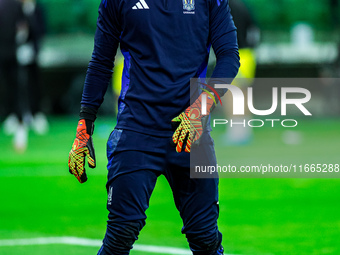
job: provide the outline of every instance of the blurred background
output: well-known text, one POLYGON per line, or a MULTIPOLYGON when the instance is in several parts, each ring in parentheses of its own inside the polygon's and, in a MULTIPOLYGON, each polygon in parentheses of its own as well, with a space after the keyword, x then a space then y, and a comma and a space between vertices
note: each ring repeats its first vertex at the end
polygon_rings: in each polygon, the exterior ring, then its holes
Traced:
MULTIPOLYGON (((109 134, 115 125, 116 100, 119 89, 122 55, 118 53, 116 59, 116 72, 97 119, 94 137, 98 168, 88 171, 89 181, 81 186, 68 172, 67 159, 75 134, 83 85, 93 46, 99 0, 0 0, 0 254, 96 254, 105 231, 106 209, 106 156, 105 145, 109 134), (58 242, 42 245, 27 240, 26 245, 3 240, 10 240, 67 236, 81 237, 98 241, 94 244, 88 241, 79 246, 76 242, 58 242)), ((220 164, 306 164, 316 163, 339 164, 340 124, 339 82, 340 70, 340 0, 230 0, 230 5, 238 28, 242 68, 238 77, 247 80, 246 84, 236 84, 245 90, 250 86, 254 86, 255 104, 260 109, 268 109, 272 101, 272 88, 275 84, 259 82, 258 78, 319 78, 318 82, 313 82, 309 87, 303 86, 311 91, 312 98, 308 105, 314 117, 307 118, 297 111, 292 111, 289 117, 299 120, 299 126, 289 132, 284 127, 240 130, 232 130, 225 127, 216 128, 212 133, 215 140, 217 156, 220 164)), ((338 179, 220 179, 220 227, 224 235, 224 246, 228 254, 340 254, 339 236, 340 232, 340 220, 339 211, 340 187, 338 179)), ((136 244, 145 245, 168 246, 188 249, 185 239, 180 233, 181 221, 173 203, 171 192, 164 178, 160 178, 150 202, 147 224, 136 244)), ((230 118, 230 95, 225 95, 222 107, 215 111, 218 118, 230 118)), ((213 69, 215 57, 212 52, 209 63, 209 73, 213 69)), ((140 247, 130 254, 150 254, 140 247)), ((152 254, 165 254, 160 248, 152 254)), ((182 251, 166 254, 189 254, 182 251)))
MULTIPOLYGON (((338 0, 280 0, 276 1, 258 0, 242 0, 248 9, 253 20, 258 29, 258 35, 247 35, 252 42, 256 57, 256 77, 317 77, 322 76, 339 77, 338 45, 340 41, 340 24, 339 17, 340 9, 338 0)), ((99 0, 38 0, 43 17, 40 22, 44 22, 45 32, 41 39, 37 60, 40 70, 42 89, 42 103, 45 112, 49 114, 63 114, 78 113, 78 104, 80 100, 81 92, 87 66, 90 59, 93 47, 93 38, 96 26, 97 11, 99 0)), ((106 100, 101 110, 106 113, 114 113, 115 104, 106 100)), ((0 109, 0 115, 4 118, 5 110, 3 105, 0 109)), ((241 12, 241 14, 234 17, 241 17, 245 14, 241 12)), ((118 53, 117 63, 121 57, 118 53)), ((210 65, 213 65, 213 57, 210 65)))

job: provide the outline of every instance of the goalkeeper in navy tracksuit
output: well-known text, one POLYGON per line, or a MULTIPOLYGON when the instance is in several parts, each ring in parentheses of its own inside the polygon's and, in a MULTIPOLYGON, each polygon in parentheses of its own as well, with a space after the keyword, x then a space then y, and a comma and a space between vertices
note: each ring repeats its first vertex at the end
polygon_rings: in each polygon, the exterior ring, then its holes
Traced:
MULTIPOLYGON (((100 3, 94 49, 87 73, 81 104, 80 119, 78 125, 76 138, 69 156, 69 169, 81 183, 88 180, 84 168, 86 155, 90 167, 95 167, 95 157, 91 138, 97 111, 101 104, 112 74, 113 64, 117 49, 119 45, 125 59, 122 81, 122 88, 118 103, 117 124, 107 143, 108 171, 108 180, 107 184, 109 217, 106 234, 101 248, 98 254, 128 254, 145 223, 145 213, 158 176, 162 174, 166 177, 173 192, 174 199, 183 221, 182 231, 186 236, 193 254, 223 254, 222 236, 217 227, 218 209, 218 179, 190 179, 190 155, 191 145, 200 138, 201 155, 216 166, 216 160, 212 140, 208 131, 202 123, 205 117, 200 114, 202 94, 190 106, 190 78, 205 77, 209 52, 211 44, 218 59, 212 77, 217 78, 234 78, 238 72, 239 61, 236 31, 227 0, 104 0, 100 3), (172 122, 178 126, 174 133, 172 122), (171 139, 176 148, 170 144, 171 139)), ((214 100, 207 96, 207 114, 214 108, 214 100)), ((221 97, 224 92, 218 91, 221 97)))

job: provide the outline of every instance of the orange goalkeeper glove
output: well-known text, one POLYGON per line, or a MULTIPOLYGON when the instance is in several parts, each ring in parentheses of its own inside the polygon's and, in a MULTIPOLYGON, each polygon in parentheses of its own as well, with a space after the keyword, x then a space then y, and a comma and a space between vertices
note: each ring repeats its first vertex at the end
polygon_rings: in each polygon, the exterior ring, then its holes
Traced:
POLYGON ((173 135, 172 138, 173 143, 176 145, 176 150, 178 153, 184 150, 186 152, 190 153, 192 144, 199 144, 199 140, 207 124, 210 112, 212 111, 215 105, 214 100, 208 93, 204 92, 195 100, 196 101, 178 116, 173 119, 172 122, 173 124, 177 124, 178 126, 173 135), (202 101, 203 95, 206 99, 206 115, 201 114, 202 101))
POLYGON ((87 158, 88 164, 90 168, 95 168, 96 164, 95 157, 95 153, 93 145, 92 137, 91 136, 93 132, 94 126, 93 121, 82 119, 80 119, 78 123, 77 131, 75 139, 71 150, 69 154, 68 167, 69 165, 69 172, 77 178, 80 183, 83 183, 87 181, 87 176, 85 170, 85 155, 87 158))

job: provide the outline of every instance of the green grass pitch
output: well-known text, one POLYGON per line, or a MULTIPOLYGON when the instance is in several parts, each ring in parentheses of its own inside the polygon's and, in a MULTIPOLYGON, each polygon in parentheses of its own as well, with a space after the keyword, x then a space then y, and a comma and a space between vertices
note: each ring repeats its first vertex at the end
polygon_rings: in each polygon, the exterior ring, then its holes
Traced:
MULTIPOLYGON (((89 181, 81 185, 68 172, 67 162, 68 154, 75 135, 77 118, 55 117, 50 119, 50 133, 46 136, 37 136, 30 132, 28 151, 24 154, 17 154, 13 151, 10 138, 0 134, 0 239, 71 236, 95 239, 102 239, 105 231, 106 219, 106 159, 105 144, 114 122, 104 118, 97 119, 94 138, 97 160, 97 169, 88 169, 89 181)), ((223 244, 227 254, 306 254, 310 255, 327 254, 340 254, 340 183, 338 179, 220 179, 220 211, 219 226, 224 235, 223 244)), ((283 128, 273 128, 267 127, 254 130, 254 139, 250 145, 238 147, 223 147, 222 137, 223 128, 219 127, 213 131, 219 164, 259 164, 263 163, 282 164, 328 163, 339 164, 340 120, 320 120, 314 121, 302 120, 297 128, 303 139, 299 145, 285 145, 282 140, 283 128)), ((181 233, 181 220, 175 208, 170 189, 165 179, 160 177, 150 202, 147 223, 136 243, 184 248, 188 247, 185 238, 181 233)), ((85 255, 96 254, 99 247, 84 247, 72 245, 54 245, 14 246, 0 246, 0 255, 45 255, 64 254, 85 255)), ((131 251, 132 255, 147 254, 139 251, 131 251)))

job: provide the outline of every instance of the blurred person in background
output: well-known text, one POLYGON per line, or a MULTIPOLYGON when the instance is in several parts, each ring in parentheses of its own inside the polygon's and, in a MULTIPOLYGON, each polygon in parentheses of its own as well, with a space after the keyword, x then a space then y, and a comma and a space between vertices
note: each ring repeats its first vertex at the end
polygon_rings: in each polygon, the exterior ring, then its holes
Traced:
POLYGON ((2 88, 5 92, 3 93, 4 109, 4 113, 7 117, 4 123, 4 133, 8 135, 14 135, 14 139, 13 141, 15 148, 19 151, 23 151, 26 149, 27 139, 27 128, 23 120, 25 107, 20 84, 18 80, 18 64, 16 56, 17 45, 27 36, 27 26, 20 2, 15 0, 0 0, 0 82, 2 88))
MULTIPOLYGON (((240 63, 241 65, 238 74, 232 84, 242 89, 244 95, 246 95, 247 87, 251 86, 255 77, 256 67, 256 60, 254 48, 260 41, 260 31, 249 10, 242 0, 230 0, 231 13, 234 19, 235 26, 237 27, 237 38, 239 47, 240 63)), ((231 127, 229 125, 223 138, 225 145, 241 145, 248 144, 252 138, 252 129, 246 124, 251 117, 251 114, 246 106, 245 109, 245 116, 233 116, 232 97, 231 92, 228 92, 223 98, 224 111, 228 117, 233 120, 233 123, 246 123, 244 124, 236 124, 231 127)))
POLYGON ((41 99, 42 90, 39 71, 38 58, 41 46, 41 42, 45 32, 45 22, 43 10, 39 3, 34 0, 22 0, 22 9, 28 25, 28 33, 25 41, 18 47, 17 54, 17 58, 20 66, 19 73, 20 73, 19 82, 23 84, 24 90, 27 96, 27 100, 28 105, 24 120, 33 130, 36 133, 40 135, 46 134, 48 130, 48 121, 41 107, 42 106, 41 99))
POLYGON ((340 74, 340 43, 337 43, 337 55, 336 59, 332 63, 320 66, 320 71, 319 75, 322 86, 323 99, 323 111, 331 116, 340 116, 340 104, 339 100, 340 90, 339 82, 340 74))
POLYGON ((334 29, 338 28, 339 22, 339 0, 329 0, 329 2, 331 17, 332 25, 334 29))

